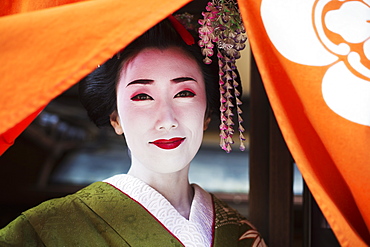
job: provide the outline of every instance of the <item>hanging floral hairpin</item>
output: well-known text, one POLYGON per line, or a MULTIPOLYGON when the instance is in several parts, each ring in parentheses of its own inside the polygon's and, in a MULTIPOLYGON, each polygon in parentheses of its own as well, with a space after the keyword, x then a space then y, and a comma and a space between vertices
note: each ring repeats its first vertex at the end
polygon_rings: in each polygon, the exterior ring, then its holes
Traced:
POLYGON ((245 48, 245 43, 247 39, 242 21, 237 4, 232 0, 213 0, 207 3, 206 10, 208 11, 202 13, 203 18, 198 21, 201 26, 198 31, 200 39, 199 44, 205 57, 203 61, 207 64, 211 64, 212 60, 214 44, 216 44, 219 69, 220 100, 221 104, 220 109, 221 114, 220 135, 220 145, 228 154, 231 150, 231 144, 233 144, 234 125, 233 118, 234 115, 232 110, 234 106, 233 102, 236 102, 236 109, 238 121, 238 127, 240 143, 240 150, 244 151, 245 147, 244 143, 245 139, 243 134, 244 130, 242 124, 243 120, 241 116, 242 112, 240 108, 242 103, 240 99, 240 93, 237 89, 239 83, 235 80, 237 76, 235 72, 236 68, 236 59, 240 58, 240 51, 245 48))

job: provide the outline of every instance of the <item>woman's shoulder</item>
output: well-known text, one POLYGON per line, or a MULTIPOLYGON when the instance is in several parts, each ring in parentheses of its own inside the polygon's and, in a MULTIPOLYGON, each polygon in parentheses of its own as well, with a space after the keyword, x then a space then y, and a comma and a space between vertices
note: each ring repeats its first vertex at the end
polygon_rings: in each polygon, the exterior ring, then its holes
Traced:
POLYGON ((36 227, 39 225, 45 225, 45 223, 54 223, 58 224, 64 221, 74 220, 70 218, 78 217, 78 214, 72 212, 77 212, 85 210, 88 206, 89 201, 96 201, 98 197, 103 201, 112 194, 115 194, 115 189, 111 186, 105 183, 101 182, 96 182, 80 190, 73 194, 68 195, 64 197, 52 199, 44 202, 22 213, 33 226, 36 227))
POLYGON ((44 202, 35 207, 30 209, 23 213, 24 215, 29 216, 36 214, 36 215, 40 214, 47 215, 46 218, 52 215, 56 215, 64 211, 67 211, 73 208, 76 208, 76 205, 80 204, 84 204, 83 201, 91 199, 97 196, 103 196, 104 194, 111 193, 112 187, 106 183, 100 182, 96 182, 72 194, 63 197, 51 199, 44 202))
MULTIPOLYGON (((28 210, 23 213, 6 227, 0 231, 0 246, 7 246, 13 244, 12 246, 24 246, 29 243, 33 246, 43 246, 47 245, 54 246, 79 246, 77 245, 88 246, 92 242, 96 243, 96 246, 108 246, 110 240, 121 242, 120 238, 102 216, 106 216, 105 212, 100 215, 95 212, 112 203, 112 198, 119 198, 115 200, 120 200, 115 188, 106 183, 100 182, 96 182, 71 195, 46 201, 35 207, 28 210), (107 236, 109 236, 109 241, 105 241, 107 236), (100 235, 102 231, 106 235, 100 235)), ((111 218, 115 215, 108 214, 111 218)))

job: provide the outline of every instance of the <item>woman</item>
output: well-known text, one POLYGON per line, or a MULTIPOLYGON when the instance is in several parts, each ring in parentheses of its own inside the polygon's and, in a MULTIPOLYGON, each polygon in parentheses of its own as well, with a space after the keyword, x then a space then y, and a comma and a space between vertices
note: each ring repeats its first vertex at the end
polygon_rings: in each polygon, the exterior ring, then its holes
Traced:
POLYGON ((185 44, 183 32, 173 26, 168 20, 164 20, 137 39, 114 57, 98 68, 80 83, 81 99, 91 119, 99 126, 112 125, 116 133, 125 136, 131 155, 131 167, 127 175, 117 175, 102 182, 97 182, 74 194, 63 198, 51 200, 25 212, 0 232, 0 245, 25 246, 236 246, 265 246, 258 233, 244 217, 198 186, 189 184, 188 175, 190 163, 200 147, 204 131, 207 127, 212 113, 218 109, 218 70, 203 64, 199 46, 185 44))

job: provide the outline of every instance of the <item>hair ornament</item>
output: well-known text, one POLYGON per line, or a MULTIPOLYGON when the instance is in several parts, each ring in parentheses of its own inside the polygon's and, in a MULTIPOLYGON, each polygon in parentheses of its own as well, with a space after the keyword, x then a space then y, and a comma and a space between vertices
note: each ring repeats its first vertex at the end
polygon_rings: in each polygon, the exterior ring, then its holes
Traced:
POLYGON ((220 101, 221 105, 220 110, 221 117, 220 132, 220 147, 228 153, 230 153, 233 142, 234 126, 232 109, 236 107, 240 145, 240 150, 244 151, 245 147, 244 143, 245 139, 243 133, 245 130, 242 125, 243 120, 241 115, 242 111, 240 107, 242 103, 240 99, 240 93, 237 89, 239 83, 235 80, 237 76, 236 71, 236 61, 240 56, 240 51, 245 48, 245 43, 247 38, 240 14, 237 4, 234 0, 213 0, 207 4, 205 12, 202 12, 203 19, 198 20, 200 27, 198 30, 200 39, 198 43, 202 49, 202 53, 205 57, 203 61, 208 65, 212 62, 211 58, 214 53, 214 45, 216 47, 219 69, 220 101), (232 103, 235 102, 236 106, 232 103))

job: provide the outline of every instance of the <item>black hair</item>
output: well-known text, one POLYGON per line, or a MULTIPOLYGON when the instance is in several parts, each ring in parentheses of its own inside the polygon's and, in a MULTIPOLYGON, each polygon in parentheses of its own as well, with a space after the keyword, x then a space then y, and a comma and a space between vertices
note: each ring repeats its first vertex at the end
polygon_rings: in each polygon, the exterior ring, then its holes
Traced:
POLYGON ((165 19, 153 27, 138 38, 120 52, 100 66, 82 80, 80 81, 79 86, 80 101, 87 110, 88 115, 93 122, 99 127, 110 126, 110 115, 115 111, 117 106, 116 97, 116 88, 122 66, 141 51, 146 48, 155 48, 164 49, 172 47, 179 47, 189 55, 196 60, 203 74, 206 88, 207 106, 207 117, 214 113, 218 112, 219 106, 219 100, 218 67, 216 55, 214 56, 213 63, 209 65, 204 64, 201 50, 197 44, 191 45, 187 45, 171 24, 169 20, 165 19))

